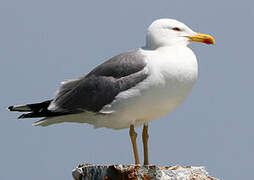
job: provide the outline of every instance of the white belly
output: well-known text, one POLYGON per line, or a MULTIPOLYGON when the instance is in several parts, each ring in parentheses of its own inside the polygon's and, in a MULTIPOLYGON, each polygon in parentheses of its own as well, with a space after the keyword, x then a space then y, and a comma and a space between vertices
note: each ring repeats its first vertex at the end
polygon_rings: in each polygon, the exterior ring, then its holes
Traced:
MULTIPOLYGON (((95 127, 105 127, 117 129, 128 128, 130 124, 139 125, 164 116, 169 113, 182 103, 191 90, 197 78, 198 68, 196 58, 192 51, 188 48, 184 46, 185 50, 181 48, 177 54, 168 53, 158 53, 163 55, 158 60, 158 54, 154 54, 154 56, 149 55, 150 58, 147 61, 148 65, 146 69, 150 75, 145 81, 140 83, 136 86, 124 92, 120 93, 112 103, 104 107, 101 112, 109 114, 106 116, 96 120, 95 127), (188 57, 187 60, 184 56, 188 57)), ((164 49, 160 51, 165 51, 168 49, 164 49)))

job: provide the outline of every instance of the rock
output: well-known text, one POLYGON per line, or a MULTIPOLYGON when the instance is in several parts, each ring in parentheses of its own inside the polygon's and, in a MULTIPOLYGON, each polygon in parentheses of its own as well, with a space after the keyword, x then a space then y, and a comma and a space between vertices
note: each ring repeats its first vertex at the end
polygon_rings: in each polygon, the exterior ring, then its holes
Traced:
POLYGON ((159 167, 152 165, 147 166, 135 165, 96 165, 84 164, 79 166, 72 171, 72 175, 75 180, 219 180, 210 176, 209 176, 207 172, 204 167, 197 167, 193 166, 187 167, 182 167, 178 165, 170 167, 159 167))

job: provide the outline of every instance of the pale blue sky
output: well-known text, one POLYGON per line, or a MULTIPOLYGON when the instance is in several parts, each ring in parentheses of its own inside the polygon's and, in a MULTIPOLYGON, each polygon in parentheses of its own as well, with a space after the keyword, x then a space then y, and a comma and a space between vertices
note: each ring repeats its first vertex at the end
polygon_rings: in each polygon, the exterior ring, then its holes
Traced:
MULTIPOLYGON (((208 1, 199 0, 191 1, 140 0, 116 1, 111 0, 103 1, 95 0, 91 1, 43 0, 1 0, 0 5, 0 66, 1 98, 0 109, 1 116, 0 137, 0 179, 35 179, 39 180, 52 179, 71 179, 71 170, 81 163, 112 164, 122 163, 126 164, 134 162, 127 129, 118 131, 106 129, 93 129, 90 125, 82 124, 62 124, 43 128, 31 126, 32 120, 16 120, 18 114, 6 111, 6 107, 13 104, 31 103, 51 98, 63 79, 78 77, 109 58, 123 51, 139 47, 144 44, 146 28, 154 20, 158 18, 175 18, 185 23, 194 30, 198 32, 208 33, 214 36, 216 40, 216 45, 210 46, 196 43, 191 45, 198 58, 199 66, 199 79, 192 92, 185 102, 174 112, 159 120, 152 122, 149 130, 150 134, 149 145, 151 164, 164 166, 180 164, 184 166, 188 165, 205 166, 212 175, 225 180, 252 179, 254 153, 253 82, 253 71, 254 61, 253 57, 254 7, 253 1, 222 1, 218 0, 208 1)), ((137 128, 139 135, 138 143, 140 155, 142 156, 141 129, 137 128)))

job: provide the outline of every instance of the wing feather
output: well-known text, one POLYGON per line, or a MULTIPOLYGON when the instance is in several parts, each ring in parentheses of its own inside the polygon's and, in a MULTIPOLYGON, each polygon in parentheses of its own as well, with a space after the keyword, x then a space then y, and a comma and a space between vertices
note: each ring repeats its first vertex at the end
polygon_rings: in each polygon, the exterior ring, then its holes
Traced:
POLYGON ((147 77, 148 73, 144 69, 145 65, 144 57, 140 54, 138 50, 133 51, 129 51, 112 58, 104 63, 100 65, 93 70, 85 76, 80 78, 64 82, 60 88, 55 98, 49 106, 49 110, 63 112, 73 112, 71 113, 86 111, 90 111, 97 112, 101 110, 105 105, 110 103, 114 100, 115 96, 121 92, 126 90, 136 85, 147 77))

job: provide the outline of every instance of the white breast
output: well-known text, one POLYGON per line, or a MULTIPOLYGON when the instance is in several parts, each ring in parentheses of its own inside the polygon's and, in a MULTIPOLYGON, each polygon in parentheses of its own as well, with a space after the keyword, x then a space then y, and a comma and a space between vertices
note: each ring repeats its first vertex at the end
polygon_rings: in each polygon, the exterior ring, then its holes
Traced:
POLYGON ((176 46, 174 47, 164 47, 157 50, 150 51, 148 50, 141 50, 141 52, 146 58, 146 71, 150 74, 148 78, 134 87, 124 92, 120 93, 112 103, 104 107, 101 112, 106 113, 111 113, 110 120, 100 120, 96 126, 105 126, 111 128, 127 128, 132 123, 139 125, 164 116, 176 108, 184 100, 191 90, 197 78, 198 68, 196 58, 192 50, 184 46, 176 46))

